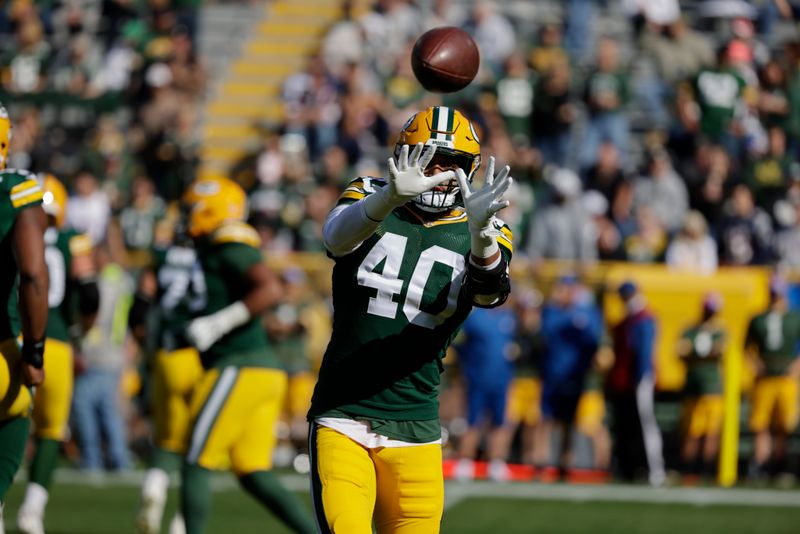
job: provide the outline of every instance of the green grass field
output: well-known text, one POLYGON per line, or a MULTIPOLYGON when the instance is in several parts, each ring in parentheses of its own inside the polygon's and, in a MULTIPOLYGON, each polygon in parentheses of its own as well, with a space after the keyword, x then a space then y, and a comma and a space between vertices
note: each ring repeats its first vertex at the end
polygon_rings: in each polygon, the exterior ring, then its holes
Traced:
MULTIPOLYGON (((621 486, 582 486, 473 483, 465 484, 447 483, 447 502, 442 531, 446 534, 521 533, 665 534, 716 533, 780 534, 800 532, 800 491, 732 490, 670 488, 657 490, 643 487, 621 486)), ((91 483, 72 477, 54 484, 46 521, 47 534, 121 534, 131 532, 138 497, 136 478, 105 480, 91 483)), ((251 532, 280 534, 289 532, 247 496, 239 491, 231 479, 219 477, 216 481, 210 533, 242 533, 251 532)), ((14 526, 15 512, 22 498, 24 484, 16 483, 8 494, 6 508, 6 528, 8 534, 16 532, 14 526)), ((303 477, 287 477, 287 483, 307 500, 303 477)), ((165 517, 171 517, 177 503, 173 492, 165 517)))

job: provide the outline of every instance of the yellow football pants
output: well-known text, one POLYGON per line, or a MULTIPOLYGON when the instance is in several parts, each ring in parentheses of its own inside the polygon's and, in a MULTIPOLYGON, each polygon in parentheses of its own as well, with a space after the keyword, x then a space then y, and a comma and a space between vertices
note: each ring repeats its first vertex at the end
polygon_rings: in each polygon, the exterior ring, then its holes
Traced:
POLYGON ((72 346, 66 342, 48 338, 45 345, 44 360, 45 379, 35 390, 33 413, 34 431, 36 437, 61 441, 65 439, 72 398, 74 378, 73 369, 73 353, 72 346))
POLYGON ((379 534, 426 534, 439 532, 443 510, 444 492, 441 445, 437 444, 403 447, 368 449, 335 430, 312 424, 310 434, 312 497, 317 523, 322 533, 345 534, 372 534, 373 511, 376 529, 379 534))
POLYGON ((685 416, 686 432, 689 437, 696 438, 712 435, 719 435, 721 430, 724 416, 724 402, 721 394, 707 394, 688 400, 685 409, 685 416))
POLYGON ((753 432, 759 432, 769 429, 771 424, 775 428, 790 434, 798 425, 798 384, 795 379, 785 376, 771 376, 757 380, 752 395, 752 401, 750 427, 753 432))
POLYGON ((21 353, 17 342, 13 337, 0 342, 0 420, 28 416, 32 402, 30 390, 22 384, 21 353))
POLYGON ((541 418, 541 382, 538 378, 530 377, 519 377, 512 380, 509 390, 506 413, 506 420, 511 424, 519 424, 523 423, 532 426, 538 424, 541 418))
POLYGON ((155 423, 155 443, 158 448, 183 454, 186 435, 190 420, 190 403, 193 390, 203 375, 203 370, 197 350, 193 348, 186 348, 170 352, 161 350, 156 354, 153 370, 153 408, 155 423))
POLYGON ((190 410, 191 425, 188 435, 186 458, 188 462, 209 469, 232 469, 238 477, 257 471, 268 470, 272 467, 272 454, 276 440, 275 427, 282 408, 287 386, 287 374, 281 370, 265 368, 227 366, 221 369, 211 369, 206 371, 193 393, 190 410))
POLYGON ((591 435, 598 431, 603 425, 605 415, 605 401, 602 392, 597 390, 588 390, 583 393, 580 398, 577 406, 575 419, 577 428, 584 434, 591 435))

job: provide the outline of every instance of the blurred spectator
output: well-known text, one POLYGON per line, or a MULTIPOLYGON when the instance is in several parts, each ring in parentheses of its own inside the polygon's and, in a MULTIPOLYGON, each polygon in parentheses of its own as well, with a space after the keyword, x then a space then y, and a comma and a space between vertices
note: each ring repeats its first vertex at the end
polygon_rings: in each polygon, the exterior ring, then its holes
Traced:
POLYGON ((548 74, 555 65, 569 62, 569 58, 563 47, 561 29, 559 25, 554 23, 544 23, 539 31, 537 44, 531 49, 528 58, 529 62, 533 69, 540 75, 548 74))
POLYGON ((95 175, 88 171, 81 171, 75 178, 73 184, 74 195, 69 198, 70 208, 67 214, 66 222, 67 226, 86 234, 91 238, 95 244, 103 242, 111 217, 110 201, 106 193, 100 189, 100 185, 95 175))
POLYGON ((608 210, 608 202, 602 194, 596 191, 588 191, 583 195, 582 204, 585 210, 591 217, 594 224, 597 243, 598 257, 602 260, 624 260, 624 251, 622 247, 622 238, 618 229, 611 219, 607 216, 608 210))
POLYGON ((566 29, 565 34, 565 47, 574 63, 581 63, 585 58, 585 54, 587 49, 594 38, 592 21, 595 19, 595 6, 596 0, 567 0, 565 6, 565 14, 564 21, 566 29))
POLYGON ((165 217, 165 205, 162 199, 156 196, 154 185, 148 177, 140 176, 134 180, 131 193, 131 204, 122 210, 119 217, 122 235, 126 249, 140 258, 138 262, 134 260, 134 264, 141 265, 145 259, 143 255, 147 256, 153 246, 156 224, 165 217))
POLYGON ((341 73, 347 64, 363 61, 364 55, 364 31, 362 27, 354 17, 354 6, 352 1, 348 0, 342 3, 342 17, 329 28, 322 42, 321 50, 325 63, 333 73, 341 73))
POLYGON ((759 76, 760 88, 757 107, 761 120, 765 128, 769 129, 773 127, 784 128, 788 125, 789 111, 789 99, 786 75, 780 63, 773 59, 766 63, 760 70, 759 76))
MULTIPOLYGON (((130 466, 124 425, 120 407, 121 393, 120 380, 126 357, 127 317, 134 287, 132 279, 120 266, 112 262, 108 250, 102 245, 96 248, 96 258, 99 275, 100 308, 94 325, 81 340, 76 364, 79 370, 76 376, 72 412, 83 468, 89 470, 100 470, 107 466, 115 470, 124 470, 130 466)), ((79 211, 72 207, 71 211, 79 211)))
POLYGON ((516 47, 516 32, 513 26, 505 16, 498 12, 496 3, 492 0, 477 0, 472 9, 470 18, 465 22, 465 28, 473 37, 480 51, 481 61, 489 69, 491 74, 495 76, 502 71, 502 64, 516 47))
POLYGON ((659 218, 649 205, 640 205, 635 210, 635 224, 633 232, 625 237, 623 246, 625 251, 625 256, 627 261, 638 263, 651 263, 663 261, 668 243, 668 235, 659 218))
POLYGON ((800 202, 796 201, 788 204, 791 208, 792 219, 793 223, 780 232, 777 236, 777 253, 782 266, 792 269, 800 268, 800 202))
POLYGON ((768 214, 755 205, 752 192, 746 185, 741 184, 734 187, 726 208, 727 213, 721 224, 719 242, 721 263, 729 265, 765 265, 774 259, 774 234, 771 220, 768 214))
POLYGON ((702 150, 704 160, 697 170, 699 175, 690 193, 690 204, 692 208, 700 212, 708 222, 714 235, 718 235, 724 215, 725 200, 728 196, 733 185, 730 156, 722 146, 714 145, 702 150))
POLYGON ((474 476, 473 459, 475 461, 483 432, 487 432, 487 456, 489 460, 489 477, 495 480, 507 480, 509 476, 506 460, 508 456, 510 435, 505 422, 506 404, 509 386, 513 375, 513 357, 514 337, 517 330, 517 317, 508 306, 489 309, 474 308, 461 327, 461 339, 457 339, 455 347, 458 352, 459 364, 465 384, 468 428, 459 443, 459 460, 456 470, 456 478, 469 479, 474 476))
POLYGON ((542 310, 542 335, 545 341, 545 349, 542 361, 542 407, 544 443, 549 443, 552 431, 557 428, 560 436, 560 444, 555 461, 562 479, 566 477, 567 469, 572 465, 572 434, 579 400, 584 390, 586 377, 599 344, 602 328, 602 319, 591 295, 574 276, 567 275, 561 277, 556 284, 549 300, 542 310))
POLYGON ((675 85, 694 75, 702 68, 712 66, 715 60, 714 51, 708 38, 701 33, 692 29, 683 18, 679 18, 665 26, 657 26, 655 30, 644 34, 641 41, 643 52, 649 55, 655 62, 658 78, 662 84, 662 95, 667 96, 675 85))
POLYGON ((620 164, 620 155, 619 151, 615 145, 609 141, 605 141, 600 145, 597 156, 597 161, 587 170, 585 182, 587 190, 597 191, 602 194, 610 206, 616 196, 617 190, 625 179, 626 176, 620 164))
POLYGON ((692 210, 686 214, 682 228, 680 232, 667 248, 665 261, 668 267, 675 271, 709 275, 714 273, 718 267, 717 244, 709 234, 707 224, 701 213, 692 210))
POLYGON ((775 202, 782 198, 788 186, 790 170, 792 159, 786 152, 786 134, 782 128, 775 126, 768 130, 768 151, 749 165, 744 173, 744 180, 753 193, 757 205, 768 213, 772 213, 775 202))
POLYGON ((580 202, 581 184, 579 179, 573 171, 565 168, 556 168, 551 171, 547 179, 552 188, 552 201, 538 212, 530 224, 529 237, 525 247, 530 259, 537 263, 544 259, 554 259, 578 261, 585 264, 593 262, 597 259, 596 239, 593 223, 580 202))
POLYGON ((576 119, 577 111, 571 91, 571 71, 568 61, 556 60, 537 82, 535 86, 533 108, 531 119, 531 127, 534 146, 540 151, 544 162, 558 166, 563 166, 567 164, 571 130, 572 126, 576 119))
POLYGON ((5 89, 13 93, 25 93, 38 92, 44 89, 46 81, 46 71, 50 60, 51 48, 48 42, 44 38, 43 27, 37 19, 30 19, 21 23, 16 33, 16 45, 3 59, 2 82, 5 89))
POLYGON ((620 63, 618 45, 612 38, 604 37, 598 41, 596 64, 586 78, 583 95, 589 115, 581 150, 580 164, 582 169, 592 166, 596 161, 600 144, 606 140, 612 142, 626 159, 624 151, 629 148, 629 124, 625 109, 629 98, 628 69, 620 63))
POLYGON ((644 298, 634 283, 629 281, 624 283, 617 289, 625 307, 625 317, 612 328, 614 362, 607 375, 606 391, 613 413, 614 456, 619 474, 624 480, 634 480, 641 474, 640 470, 644 466, 646 476, 651 485, 659 486, 664 483, 665 477, 661 435, 654 413, 654 351, 656 335, 655 319, 647 307, 644 298))
POLYGON ((592 360, 592 365, 586 376, 584 390, 578 402, 575 417, 576 429, 590 440, 592 449, 592 468, 597 470, 606 471, 610 468, 611 454, 611 437, 605 422, 606 412, 606 405, 603 390, 603 377, 608 363, 602 355, 611 351, 601 349, 592 360))
POLYGON ((669 154, 663 148, 654 148, 648 153, 646 173, 634 181, 634 202, 639 206, 649 206, 669 233, 679 229, 688 210, 688 193, 685 183, 673 168, 669 154))
POLYGON ((420 33, 420 14, 416 7, 408 0, 378 0, 376 6, 361 17, 359 21, 366 38, 365 49, 369 57, 368 62, 373 70, 383 77, 388 75, 394 67, 399 56, 405 49, 406 42, 411 39, 416 39, 420 33))
POLYGON ((530 130, 534 99, 534 81, 523 54, 516 50, 508 56, 504 63, 504 76, 500 77, 495 86, 495 90, 497 97, 498 110, 503 118, 509 135, 514 142, 528 144, 530 141, 530 130))
POLYGON ((728 336, 722 324, 717 317, 722 305, 721 297, 715 293, 709 293, 703 298, 701 317, 697 323, 682 332, 678 348, 678 355, 685 361, 687 368, 686 380, 683 391, 684 434, 681 454, 682 472, 687 475, 700 475, 711 478, 716 474, 719 439, 724 415, 722 369, 722 359, 726 353, 728 336))
POLYGON ((798 381, 800 377, 800 360, 798 350, 800 346, 800 313, 790 310, 787 297, 788 287, 785 280, 774 275, 770 282, 770 300, 768 309, 752 318, 748 327, 745 345, 746 354, 756 374, 756 381, 752 394, 749 428, 755 433, 755 445, 752 476, 758 480, 768 476, 784 476, 789 472, 786 455, 787 438, 798 425, 798 381))
POLYGON ((546 459, 543 455, 549 448, 543 446, 539 433, 541 414, 540 406, 541 398, 541 385, 540 374, 541 360, 544 349, 544 340, 541 330, 541 310, 543 299, 541 293, 535 289, 529 288, 523 291, 512 293, 510 297, 517 317, 516 344, 518 350, 514 364, 514 377, 510 385, 508 394, 506 418, 511 432, 519 428, 520 434, 520 454, 522 463, 533 465, 544 465, 546 459))

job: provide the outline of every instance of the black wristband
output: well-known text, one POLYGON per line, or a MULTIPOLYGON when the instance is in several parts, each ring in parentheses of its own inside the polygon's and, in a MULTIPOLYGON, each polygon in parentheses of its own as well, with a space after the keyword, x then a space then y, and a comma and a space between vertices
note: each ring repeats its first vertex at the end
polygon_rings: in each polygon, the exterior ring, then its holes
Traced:
POLYGON ((24 362, 38 369, 42 369, 44 362, 44 354, 45 342, 44 340, 34 341, 24 340, 22 348, 22 358, 24 362))
POLYGON ((482 269, 474 265, 467 259, 467 267, 463 282, 462 288, 475 306, 483 308, 491 308, 503 304, 507 299, 510 292, 510 280, 507 260, 502 256, 497 266, 490 270, 482 269))

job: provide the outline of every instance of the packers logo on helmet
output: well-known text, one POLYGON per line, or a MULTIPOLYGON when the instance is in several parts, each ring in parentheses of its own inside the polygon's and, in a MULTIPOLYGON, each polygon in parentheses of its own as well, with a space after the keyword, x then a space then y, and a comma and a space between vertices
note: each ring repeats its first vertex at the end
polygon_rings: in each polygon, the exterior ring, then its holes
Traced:
POLYGON ((0 103, 0 169, 5 169, 8 162, 8 155, 12 134, 10 118, 7 111, 4 106, 0 103))
POLYGON ((236 183, 226 177, 209 177, 196 180, 184 194, 183 201, 188 213, 187 231, 193 237, 197 237, 210 234, 225 223, 231 221, 243 221, 247 214, 247 199, 244 190, 236 183))
MULTIPOLYGON (((396 158, 402 146, 422 143, 427 146, 436 146, 436 153, 430 165, 441 164, 447 167, 456 165, 464 171, 470 181, 480 165, 480 141, 474 125, 457 110, 442 106, 435 106, 414 115, 406 123, 400 133, 394 152, 396 158)), ((458 202, 459 188, 455 179, 448 183, 421 194, 414 202, 423 209, 436 211, 450 208, 458 202)))
POLYGON ((44 191, 43 200, 43 208, 46 213, 54 219, 56 228, 61 228, 65 221, 68 196, 66 188, 60 180, 53 175, 48 173, 40 173, 37 178, 41 184, 44 191))

